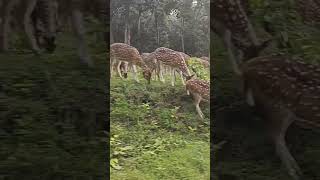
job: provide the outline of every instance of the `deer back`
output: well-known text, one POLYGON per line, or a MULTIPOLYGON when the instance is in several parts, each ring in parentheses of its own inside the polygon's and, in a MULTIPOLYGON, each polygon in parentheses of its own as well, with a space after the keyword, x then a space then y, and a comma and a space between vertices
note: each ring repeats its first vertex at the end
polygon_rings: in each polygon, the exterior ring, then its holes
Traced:
POLYGON ((268 108, 285 108, 289 110, 298 118, 297 122, 306 127, 310 126, 315 127, 320 127, 320 70, 319 66, 308 64, 304 62, 292 59, 288 57, 280 55, 273 55, 269 56, 259 57, 246 62, 243 66, 243 75, 247 85, 253 92, 254 100, 261 105, 268 105, 273 107, 265 107, 268 108))
POLYGON ((183 57, 180 52, 175 51, 171 49, 163 47, 159 47, 161 48, 157 48, 154 52, 155 57, 156 56, 157 61, 160 61, 164 64, 178 69, 182 71, 184 75, 190 76, 191 75, 189 70, 183 57))
POLYGON ((205 81, 203 80, 192 78, 186 82, 186 89, 190 91, 191 94, 197 93, 198 94, 204 99, 208 101, 210 100, 210 82, 205 81))
POLYGON ((142 61, 141 57, 138 50, 135 48, 127 44, 121 43, 115 43, 110 46, 110 57, 112 58, 116 58, 117 60, 124 61, 138 65, 141 65, 142 61))

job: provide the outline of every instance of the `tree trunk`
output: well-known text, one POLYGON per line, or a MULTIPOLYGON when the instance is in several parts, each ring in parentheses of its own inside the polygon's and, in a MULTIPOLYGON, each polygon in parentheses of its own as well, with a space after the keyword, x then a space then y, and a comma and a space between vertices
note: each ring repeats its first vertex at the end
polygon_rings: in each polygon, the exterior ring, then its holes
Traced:
POLYGON ((110 27, 110 44, 113 44, 114 43, 114 39, 113 32, 111 28, 111 25, 110 27))
POLYGON ((139 49, 141 49, 143 43, 141 42, 143 41, 141 37, 141 14, 142 12, 140 7, 139 9, 138 24, 138 31, 139 45, 139 49))
POLYGON ((181 40, 182 48, 182 52, 185 52, 184 35, 184 19, 182 16, 181 23, 181 40))
POLYGON ((126 8, 125 23, 125 33, 124 31, 125 35, 125 39, 124 42, 125 43, 130 45, 130 24, 129 20, 130 12, 130 8, 129 4, 126 4, 126 8))
POLYGON ((131 43, 131 30, 129 24, 128 25, 128 33, 127 38, 128 38, 127 40, 127 44, 130 45, 131 43))
POLYGON ((156 34, 156 41, 158 48, 160 45, 160 35, 159 28, 158 19, 157 10, 155 6, 154 8, 154 16, 155 20, 156 34))

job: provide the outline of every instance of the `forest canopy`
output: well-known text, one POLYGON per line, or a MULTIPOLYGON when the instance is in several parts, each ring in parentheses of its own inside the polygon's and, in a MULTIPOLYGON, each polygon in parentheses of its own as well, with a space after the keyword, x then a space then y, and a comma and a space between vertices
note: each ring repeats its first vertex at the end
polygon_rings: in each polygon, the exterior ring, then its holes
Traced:
POLYGON ((111 3, 111 27, 110 31, 111 37, 111 43, 122 42, 132 45, 137 48, 141 52, 151 52, 161 46, 166 47, 189 54, 192 56, 209 56, 209 43, 210 31, 209 27, 210 23, 209 16, 210 9, 209 0, 116 0, 118 1, 112 0, 111 3))

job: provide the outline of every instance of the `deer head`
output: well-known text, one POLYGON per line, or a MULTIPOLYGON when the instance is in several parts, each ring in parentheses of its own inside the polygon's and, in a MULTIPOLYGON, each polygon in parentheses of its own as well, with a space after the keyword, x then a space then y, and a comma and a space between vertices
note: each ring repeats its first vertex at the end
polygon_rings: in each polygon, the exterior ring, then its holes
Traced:
POLYGON ((150 69, 147 67, 146 66, 143 70, 143 74, 144 78, 148 81, 149 85, 151 82, 151 77, 152 73, 150 69))

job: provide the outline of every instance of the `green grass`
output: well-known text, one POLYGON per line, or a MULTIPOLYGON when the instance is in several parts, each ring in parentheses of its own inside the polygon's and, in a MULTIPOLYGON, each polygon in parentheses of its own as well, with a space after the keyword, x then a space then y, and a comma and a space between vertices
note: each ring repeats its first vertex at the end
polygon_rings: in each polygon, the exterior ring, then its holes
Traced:
POLYGON ((177 86, 172 88, 169 77, 164 84, 157 81, 152 81, 150 85, 140 76, 141 83, 136 83, 129 74, 129 78, 125 80, 115 77, 111 80, 111 164, 111 179, 118 180, 135 180, 182 179, 201 179, 205 180, 210 178, 210 167, 209 108, 208 103, 201 105, 206 118, 202 121, 196 112, 195 107, 192 102, 191 96, 186 95, 185 88, 181 85, 181 80, 177 77, 177 86))

